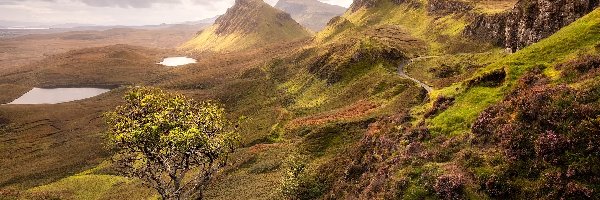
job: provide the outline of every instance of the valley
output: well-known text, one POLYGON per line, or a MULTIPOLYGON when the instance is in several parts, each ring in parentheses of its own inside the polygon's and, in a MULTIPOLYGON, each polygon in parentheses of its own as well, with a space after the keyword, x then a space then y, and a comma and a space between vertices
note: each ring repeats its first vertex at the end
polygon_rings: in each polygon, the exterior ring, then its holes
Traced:
POLYGON ((134 87, 155 87, 200 101, 210 101, 222 106, 230 119, 239 119, 237 149, 202 192, 204 199, 594 199, 600 198, 600 146, 596 142, 600 137, 600 78, 600 2, 592 0, 579 1, 571 0, 355 0, 348 9, 318 1, 281 0, 273 6, 260 0, 236 0, 234 4, 212 24, 178 25, 148 29, 119 28, 104 30, 89 30, 0 37, 0 199, 160 199, 161 195, 137 178, 123 176, 116 168, 114 150, 108 145, 106 113, 127 102, 123 97, 134 87))

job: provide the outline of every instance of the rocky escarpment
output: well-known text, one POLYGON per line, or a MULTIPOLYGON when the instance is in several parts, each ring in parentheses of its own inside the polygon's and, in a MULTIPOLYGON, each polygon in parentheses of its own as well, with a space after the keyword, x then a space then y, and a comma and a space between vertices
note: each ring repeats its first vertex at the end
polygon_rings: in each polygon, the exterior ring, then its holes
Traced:
POLYGON ((474 8, 473 2, 470 2, 458 0, 431 0, 427 1, 426 6, 423 2, 416 0, 355 0, 351 6, 349 7, 352 12, 362 9, 367 9, 379 6, 386 2, 390 2, 397 5, 402 4, 407 4, 413 7, 421 7, 425 6, 429 13, 441 15, 445 14, 458 13, 470 13, 474 8))
POLYGON ((498 14, 477 16, 474 21, 465 28, 464 35, 485 41, 490 41, 497 45, 506 47, 508 50, 513 52, 538 41, 551 35, 565 26, 575 21, 595 9, 599 4, 599 0, 520 0, 512 10, 498 14))

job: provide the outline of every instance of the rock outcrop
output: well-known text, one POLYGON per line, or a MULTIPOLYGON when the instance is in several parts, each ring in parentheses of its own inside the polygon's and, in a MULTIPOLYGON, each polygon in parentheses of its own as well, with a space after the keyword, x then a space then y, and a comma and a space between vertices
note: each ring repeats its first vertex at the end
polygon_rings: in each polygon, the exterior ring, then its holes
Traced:
POLYGON ((289 14, 275 8, 260 0, 236 0, 234 6, 228 9, 226 13, 218 18, 212 26, 202 31, 193 39, 184 44, 180 49, 204 52, 229 52, 265 46, 276 43, 288 42, 304 38, 310 37, 311 33, 297 22, 293 20, 289 14))
POLYGON ((301 24, 305 27, 315 32, 322 30, 331 19, 335 17, 343 14, 346 10, 346 8, 339 6, 323 3, 317 0, 279 0, 275 7, 281 10, 290 14, 292 18, 301 24))
POLYGON ((502 13, 490 15, 480 15, 475 17, 474 21, 465 28, 464 35, 485 41, 490 41, 496 45, 503 46, 508 50, 513 52, 543 39, 553 34, 565 26, 575 21, 579 18, 594 10, 599 4, 599 0, 520 0, 512 10, 502 13))

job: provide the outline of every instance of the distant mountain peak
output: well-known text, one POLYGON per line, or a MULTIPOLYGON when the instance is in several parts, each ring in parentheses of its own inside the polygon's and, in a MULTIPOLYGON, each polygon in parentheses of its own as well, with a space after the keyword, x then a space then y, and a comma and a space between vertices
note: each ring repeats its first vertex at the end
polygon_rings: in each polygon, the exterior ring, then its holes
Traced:
POLYGON ((303 27, 298 22, 294 21, 290 15, 273 7, 261 0, 236 0, 235 5, 228 9, 226 13, 218 18, 211 27, 203 31, 193 39, 182 46, 183 49, 202 51, 212 51, 216 52, 225 51, 235 51, 253 47, 258 47, 277 42, 284 42, 309 37, 310 33, 303 27))
MULTIPOLYGON (((238 32, 247 33, 258 31, 259 26, 256 26, 260 21, 263 16, 262 15, 265 10, 276 12, 270 5, 261 0, 236 0, 235 5, 227 10, 228 11, 214 22, 219 25, 215 32, 219 35, 223 35, 230 34, 234 32, 238 32)), ((282 13, 276 13, 276 20, 286 21, 287 20, 293 20, 288 14, 280 12, 282 13)))

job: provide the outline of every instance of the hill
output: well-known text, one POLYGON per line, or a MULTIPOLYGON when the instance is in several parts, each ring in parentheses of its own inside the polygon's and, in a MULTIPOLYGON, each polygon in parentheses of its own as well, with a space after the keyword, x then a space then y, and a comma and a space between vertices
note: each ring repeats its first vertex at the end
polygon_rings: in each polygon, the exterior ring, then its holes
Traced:
POLYGON ((340 6, 332 5, 315 0, 279 0, 275 6, 277 8, 290 14, 292 18, 304 26, 313 31, 317 32, 323 29, 332 18, 343 14, 346 10, 346 8, 340 6))
MULTIPOLYGON (((598 77, 600 58, 600 9, 562 9, 564 5, 579 5, 583 1, 483 0, 356 0, 347 12, 331 21, 313 40, 282 44, 278 46, 202 56, 196 64, 167 71, 170 76, 143 83, 182 93, 200 100, 213 99, 223 104, 232 117, 247 116, 241 125, 240 148, 205 193, 207 199, 557 199, 593 199, 599 196, 600 159, 597 141, 600 136, 600 81, 598 77), (512 30, 513 25, 487 28, 512 22, 528 23, 532 21, 552 23, 548 29, 538 26, 517 27, 523 41, 511 36, 509 42, 524 41, 512 52, 506 50, 505 43, 472 36, 489 35, 489 30, 512 30), (557 15, 576 16, 573 23, 547 19, 557 15), (480 23, 494 18, 494 23, 480 23)), ((87 163, 68 168, 70 173, 55 169, 50 177, 42 173, 15 178, 5 184, 16 187, 15 197, 82 199, 147 198, 155 195, 136 180, 114 175, 108 161, 93 168, 87 163)), ((8 137, 0 135, 6 142, 18 144, 44 134, 44 130, 29 133, 20 138, 9 128, 23 124, 38 110, 23 111, 21 107, 0 107, 0 123, 6 123, 8 137)), ((66 130, 76 125, 71 112, 39 116, 66 130), (56 117, 64 115, 66 122, 56 117)), ((124 59, 152 58, 153 53, 133 49, 125 51, 124 59)), ((92 154, 97 146, 74 145, 80 151, 99 161, 109 156, 92 154)), ((100 98, 79 103, 83 106, 112 99, 123 91, 116 91, 100 98)), ((115 56, 107 53, 112 48, 76 52, 115 56)), ((77 67, 57 62, 50 72, 62 67, 72 69, 77 67)), ((85 144, 101 141, 95 137, 80 143, 85 144)), ((60 157, 68 164, 81 162, 60 157)), ((31 172, 9 168, 14 173, 31 172)), ((123 77, 106 77, 110 82, 123 77)), ((77 135, 97 135, 81 131, 77 135)), ((108 108, 99 105, 97 112, 108 108)), ((48 145, 47 152, 57 145, 48 145)))
POLYGON ((272 44, 292 41, 309 37, 310 33, 302 26, 292 19, 290 15, 272 7, 261 0, 236 0, 235 5, 229 9, 226 13, 218 18, 212 26, 204 30, 191 40, 179 47, 184 50, 191 50, 201 52, 229 52, 242 50, 253 47, 263 47, 272 44))
POLYGON ((71 31, 49 34, 35 31, 19 32, 16 37, 6 38, 0 38, 0 49, 8 53, 0 54, 0 74, 12 73, 15 70, 19 70, 19 66, 28 64, 32 61, 38 61, 49 55, 66 52, 72 50, 91 47, 100 47, 119 44, 125 44, 153 48, 172 49, 187 41, 195 35, 204 25, 168 25, 150 29, 134 28, 113 28, 106 30, 98 31, 94 30, 76 31, 71 31), (43 44, 48 48, 40 48, 39 44, 43 44))

